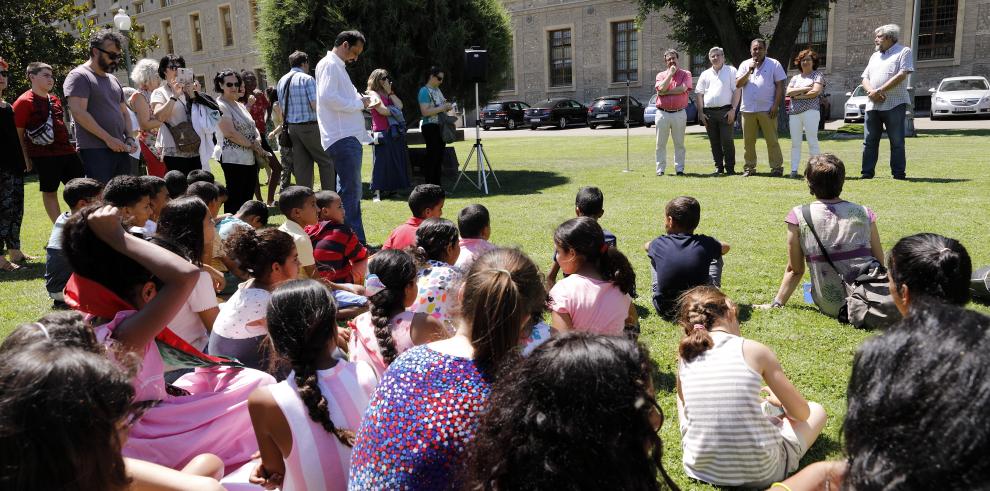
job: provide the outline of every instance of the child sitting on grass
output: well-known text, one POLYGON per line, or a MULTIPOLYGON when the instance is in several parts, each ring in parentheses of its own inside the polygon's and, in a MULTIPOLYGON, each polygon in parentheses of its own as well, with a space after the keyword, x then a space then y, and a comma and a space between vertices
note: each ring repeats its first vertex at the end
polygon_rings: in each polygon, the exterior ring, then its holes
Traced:
POLYGON ((671 200, 666 204, 664 225, 666 233, 646 244, 645 248, 651 262, 652 286, 652 301, 657 313, 667 320, 671 320, 676 314, 675 310, 677 301, 682 293, 694 287, 709 284, 720 288, 723 262, 721 257, 731 249, 728 244, 722 243, 711 237, 694 233, 700 221, 700 204, 694 197, 682 196, 671 200))
POLYGON ((445 192, 440 186, 433 184, 422 184, 415 187, 408 197, 408 204, 413 216, 408 219, 405 223, 392 230, 381 249, 392 249, 403 250, 416 244, 416 231, 424 220, 442 217, 445 198, 445 192))
POLYGON ((54 304, 54 308, 67 308, 64 302, 63 290, 71 275, 72 270, 62 251, 62 238, 64 225, 72 214, 79 211, 86 206, 99 200, 104 185, 93 178, 74 178, 64 185, 62 196, 70 210, 59 215, 54 224, 46 248, 46 268, 44 276, 46 283, 46 289, 54 304))
POLYGON ((365 287, 370 304, 370 311, 359 316, 353 322, 354 328, 349 341, 349 356, 352 361, 362 360, 369 363, 380 378, 387 368, 397 356, 413 346, 445 338, 449 336, 443 324, 435 318, 424 313, 417 313, 407 310, 417 301, 417 268, 411 256, 404 251, 384 250, 373 256, 369 263, 369 274, 365 287))
POLYGON ((367 272, 367 263, 368 251, 348 225, 344 224, 345 211, 341 199, 337 193, 330 191, 320 191, 315 194, 316 202, 319 209, 318 217, 319 223, 304 228, 311 241, 316 270, 315 278, 320 279, 332 290, 338 305, 338 317, 343 320, 351 319, 367 310, 368 299, 363 295, 362 283, 367 272))
POLYGON ((488 241, 491 234, 490 217, 488 209, 479 203, 468 206, 461 210, 458 216, 458 227, 460 235, 460 251, 455 266, 464 271, 468 270, 475 258, 488 251, 497 248, 488 241))
POLYGON ((154 235, 157 229, 157 223, 161 210, 170 199, 165 180, 160 177, 149 175, 143 175, 138 177, 152 190, 151 207, 152 211, 150 219, 145 224, 145 230, 148 235, 154 235))
POLYGON ((609 246, 605 241, 603 232, 597 221, 589 217, 577 217, 569 220, 560 225, 554 234, 557 262, 566 276, 550 290, 552 318, 552 327, 557 331, 576 331, 610 335, 622 335, 626 326, 635 332, 638 319, 631 295, 635 294, 635 273, 627 258, 613 246, 609 246))
POLYGON ((346 488, 351 450, 356 432, 377 384, 376 373, 367 363, 338 360, 334 355, 338 331, 336 323, 336 307, 329 290, 319 282, 312 280, 292 280, 274 290, 268 308, 268 326, 272 343, 278 356, 292 369, 285 381, 258 389, 249 397, 248 406, 257 437, 261 460, 251 477, 251 482, 265 486, 278 486, 282 489, 318 489, 333 490, 346 488))
POLYGON ((457 228, 448 220, 440 218, 431 218, 424 221, 416 231, 416 247, 408 249, 414 257, 419 268, 417 284, 418 289, 417 298, 410 310, 417 313, 424 313, 436 318, 445 325, 449 333, 453 334, 453 311, 458 302, 456 298, 457 293, 454 289, 459 283, 463 272, 452 265, 459 255, 459 238, 457 228))
MULTIPOLYGON (((235 260, 228 255, 224 242, 220 237, 216 226, 205 238, 205 243, 203 260, 204 268, 212 277, 215 290, 220 296, 225 298, 234 293, 238 283, 246 281, 251 277, 239 267, 235 260)), ((217 215, 222 205, 219 188, 216 184, 206 181, 198 181, 189 185, 186 194, 200 198, 208 207, 210 219, 217 224, 217 215)))
POLYGON ((191 185, 197 182, 207 182, 211 183, 216 184, 215 176, 212 173, 212 172, 201 169, 194 169, 189 172, 186 176, 187 184, 191 185))
POLYGON ((107 183, 103 191, 103 201, 107 204, 117 207, 120 211, 124 225, 128 227, 131 232, 147 235, 144 226, 152 214, 151 201, 153 194, 152 189, 138 177, 127 175, 121 175, 113 178, 107 183))
MULTIPOLYGON (((591 218, 597 222, 604 214, 604 207, 603 209, 604 197, 602 192, 598 187, 588 186, 579 189, 575 199, 575 213, 577 217, 587 217, 591 218)), ((556 251, 554 253, 553 260, 547 275, 548 287, 552 287, 556 281, 560 266, 557 261, 556 251)), ((615 235, 602 227, 603 234, 603 238, 606 244, 613 247, 617 247, 617 240, 615 235)))
POLYGON ((221 240, 226 240, 236 227, 258 229, 268 225, 269 213, 268 207, 260 201, 254 200, 250 200, 245 202, 237 212, 233 215, 227 216, 220 220, 216 227, 221 240))
POLYGON ((820 404, 806 401, 786 376, 774 352, 763 344, 741 337, 737 307, 715 286, 699 286, 687 291, 681 298, 677 318, 684 334, 680 342, 677 382, 684 470, 689 477, 716 485, 763 489, 798 469, 800 460, 820 434, 826 422, 826 413, 820 404), (761 407, 760 391, 768 393, 761 407))
POLYGON ((282 190, 279 196, 279 207, 286 220, 278 229, 290 235, 294 241, 298 254, 301 267, 298 273, 300 279, 315 277, 316 269, 312 242, 304 227, 318 224, 319 210, 313 190, 303 186, 291 186, 282 190))
POLYGON ((170 199, 175 199, 185 194, 189 184, 188 183, 185 174, 178 170, 171 170, 165 174, 164 180, 165 180, 168 193, 170 199))

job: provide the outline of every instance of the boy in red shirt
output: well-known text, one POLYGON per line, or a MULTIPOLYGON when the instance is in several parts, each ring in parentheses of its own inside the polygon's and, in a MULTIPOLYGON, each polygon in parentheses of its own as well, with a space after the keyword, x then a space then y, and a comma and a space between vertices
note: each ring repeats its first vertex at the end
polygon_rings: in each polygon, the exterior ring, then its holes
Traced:
POLYGON ((367 271, 368 250, 360 242, 357 236, 350 227, 344 224, 345 212, 340 196, 334 192, 325 190, 315 193, 316 203, 319 210, 318 223, 303 228, 312 242, 316 271, 314 278, 319 277, 331 288, 338 305, 337 319, 341 320, 350 319, 368 310, 363 284, 367 271))
POLYGON ((415 246, 416 240, 416 231, 424 219, 442 217, 443 208, 445 200, 445 192, 440 186, 433 184, 422 184, 415 187, 409 196, 408 203, 413 216, 404 223, 393 230, 383 245, 382 249, 392 249, 403 250, 411 246, 415 246))

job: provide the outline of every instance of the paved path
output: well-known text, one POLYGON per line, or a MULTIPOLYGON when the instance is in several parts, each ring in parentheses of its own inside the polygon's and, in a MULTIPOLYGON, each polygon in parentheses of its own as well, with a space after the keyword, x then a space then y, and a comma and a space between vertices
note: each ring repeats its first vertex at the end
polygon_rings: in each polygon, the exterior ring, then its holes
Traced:
MULTIPOLYGON (((507 130, 503 128, 494 128, 487 131, 481 129, 480 134, 483 139, 493 138, 532 137, 549 137, 572 136, 578 137, 599 136, 624 136, 626 132, 625 128, 599 127, 593 130, 584 125, 560 130, 556 128, 547 127, 534 130, 526 128, 514 130, 507 130)), ((926 117, 915 120, 916 128, 920 130, 933 129, 990 129, 990 119, 967 119, 932 121, 926 117)), ((641 126, 635 126, 629 129, 630 136, 651 136, 655 134, 655 128, 648 128, 641 126)), ((702 125, 691 125, 686 128, 686 133, 705 133, 702 125)), ((836 129, 845 123, 840 119, 826 123, 826 129, 836 129)), ((469 140, 474 138, 474 128, 466 128, 464 137, 469 140)))

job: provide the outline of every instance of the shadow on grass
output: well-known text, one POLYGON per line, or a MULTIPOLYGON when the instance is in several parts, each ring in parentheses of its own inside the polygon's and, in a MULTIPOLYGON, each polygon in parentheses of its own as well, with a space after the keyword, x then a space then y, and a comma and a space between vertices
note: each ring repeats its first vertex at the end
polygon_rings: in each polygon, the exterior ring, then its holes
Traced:
MULTIPOLYGON (((676 375, 672 372, 662 372, 658 366, 654 364, 652 373, 651 374, 656 391, 661 392, 673 392, 676 388, 676 375)), ((676 420, 676 414, 675 417, 675 422, 676 420)))
MULTIPOLYGON (((917 177, 907 177, 904 181, 915 183, 949 184, 954 183, 968 182, 972 179, 958 178, 939 178, 917 177)), ((848 176, 845 180, 858 181, 862 181, 871 180, 876 178, 865 179, 858 176, 848 176)))
POLYGON ((634 304, 637 314, 638 318, 642 320, 653 316, 655 313, 654 309, 647 307, 641 306, 643 305, 634 304))
POLYGON ((841 441, 834 439, 827 434, 823 433, 814 443, 809 450, 801 460, 801 467, 820 461, 825 460, 828 455, 834 455, 842 452, 842 445, 841 441))
MULTIPOLYGON (((488 183, 490 193, 502 195, 517 195, 540 194, 543 190, 565 184, 571 181, 569 177, 551 171, 523 170, 499 170, 496 166, 495 174, 501 187, 496 182, 495 177, 489 176, 488 183)), ((453 190, 458 175, 444 176, 454 181, 447 180, 445 187, 449 196, 466 197, 476 197, 485 196, 482 192, 473 186, 471 182, 462 177, 457 189, 453 190)), ((477 177, 477 171, 472 172, 468 170, 467 175, 474 181, 477 177)))
POLYGON ((43 258, 38 258, 31 262, 25 263, 20 263, 21 267, 17 270, 9 272, 0 272, 0 278, 3 282, 22 281, 28 281, 43 278, 45 271, 45 264, 43 258))
POLYGON ((744 322, 748 321, 752 317, 752 313, 754 309, 753 304, 747 304, 741 303, 736 305, 737 307, 737 317, 740 322, 744 322))
POLYGON ((961 128, 957 129, 930 129, 918 130, 917 132, 919 136, 990 136, 990 129, 964 129, 961 128))

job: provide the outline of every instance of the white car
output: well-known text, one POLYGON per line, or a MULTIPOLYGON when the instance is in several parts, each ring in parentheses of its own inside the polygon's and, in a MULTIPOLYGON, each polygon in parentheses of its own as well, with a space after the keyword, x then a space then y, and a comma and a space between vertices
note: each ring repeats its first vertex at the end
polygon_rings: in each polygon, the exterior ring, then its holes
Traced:
POLYGON ((952 77, 943 79, 937 89, 931 88, 931 109, 930 118, 934 120, 952 116, 958 116, 990 113, 990 84, 985 77, 977 76, 969 76, 965 77, 952 77))
POLYGON ((865 90, 862 85, 858 85, 853 91, 845 94, 848 98, 845 103, 843 112, 844 118, 844 122, 848 123, 865 120, 866 104, 869 99, 865 90))

